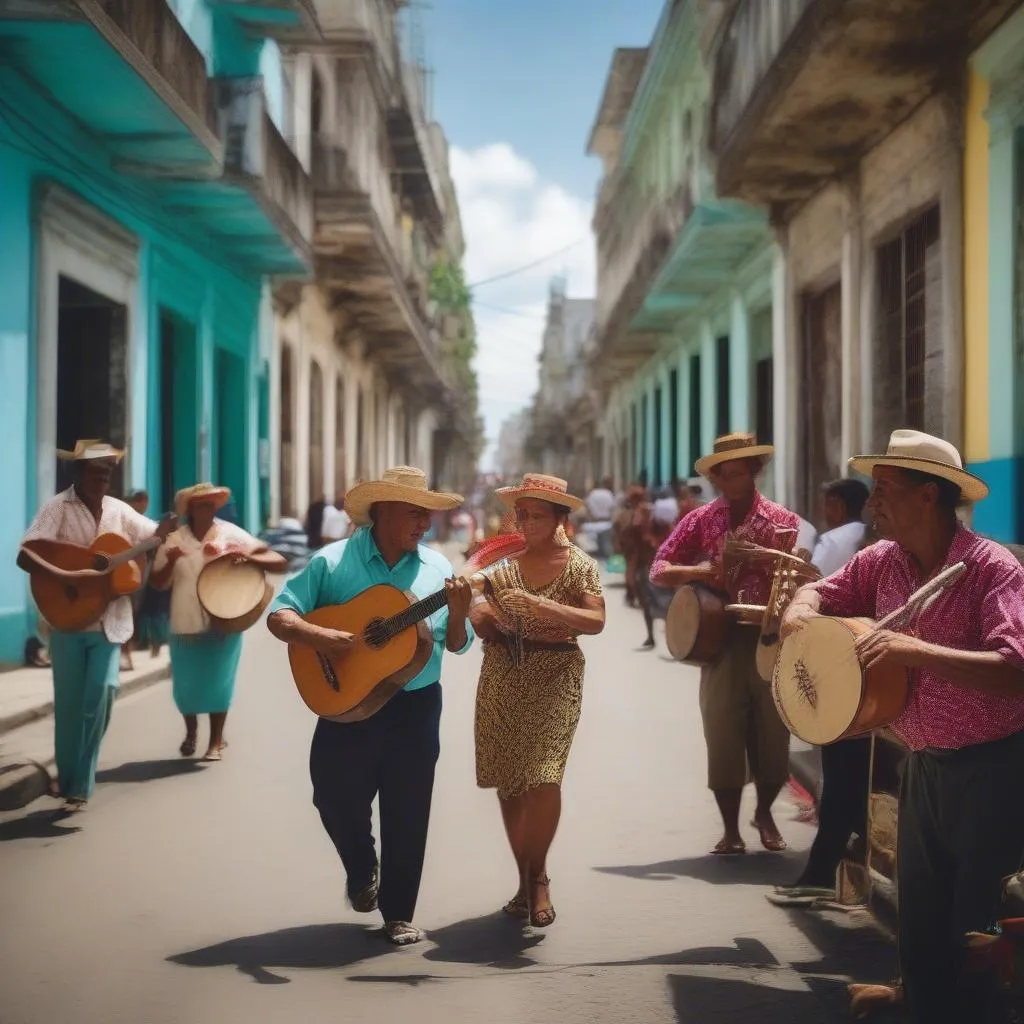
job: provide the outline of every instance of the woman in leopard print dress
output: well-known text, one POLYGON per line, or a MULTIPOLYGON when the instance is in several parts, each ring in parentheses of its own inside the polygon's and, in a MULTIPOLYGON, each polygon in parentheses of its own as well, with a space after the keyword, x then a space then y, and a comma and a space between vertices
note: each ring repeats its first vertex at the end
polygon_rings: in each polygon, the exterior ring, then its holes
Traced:
POLYGON ((560 818, 562 779, 581 708, 584 657, 576 639, 580 634, 599 634, 605 626, 605 611, 597 563, 566 539, 564 525, 569 513, 583 504, 567 493, 565 480, 531 474, 519 488, 503 488, 496 493, 516 514, 517 524, 526 541, 525 550, 489 575, 486 598, 476 602, 470 619, 485 645, 476 705, 476 765, 478 786, 496 789, 519 878, 518 892, 504 907, 505 912, 542 928, 555 921, 545 861, 560 818))

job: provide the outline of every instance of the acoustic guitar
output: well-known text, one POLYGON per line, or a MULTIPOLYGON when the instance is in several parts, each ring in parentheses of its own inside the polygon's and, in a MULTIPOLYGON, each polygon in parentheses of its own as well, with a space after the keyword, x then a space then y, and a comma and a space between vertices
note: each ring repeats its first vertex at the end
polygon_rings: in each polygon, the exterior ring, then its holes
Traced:
POLYGON ((142 583, 142 567, 138 561, 163 542, 161 537, 155 536, 135 546, 117 533, 100 534, 89 546, 50 540, 32 540, 23 544, 21 550, 34 563, 29 571, 31 592, 42 616, 55 630, 67 632, 79 631, 97 622, 112 601, 136 592, 142 583))
MULTIPOLYGON (((373 715, 422 670, 431 657, 434 639, 425 620, 445 606, 448 593, 442 589, 424 599, 386 584, 372 586, 346 603, 322 607, 302 616, 305 621, 320 627, 350 633, 355 637, 352 647, 341 656, 331 659, 305 644, 288 644, 289 663, 295 684, 307 707, 320 717, 341 722, 358 722, 373 715)), ((501 536, 485 543, 468 562, 462 573, 477 590, 484 580, 483 570, 493 571, 510 555, 525 546, 520 535, 501 536)))

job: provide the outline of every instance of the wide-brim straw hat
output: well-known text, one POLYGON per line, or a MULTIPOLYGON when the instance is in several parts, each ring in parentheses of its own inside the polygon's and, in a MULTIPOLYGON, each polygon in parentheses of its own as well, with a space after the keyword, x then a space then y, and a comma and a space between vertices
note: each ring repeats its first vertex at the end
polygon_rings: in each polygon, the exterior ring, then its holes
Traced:
POLYGON ((952 482, 960 488, 963 499, 971 503, 983 500, 989 493, 988 485, 978 477, 964 470, 960 453, 954 445, 940 438, 914 430, 900 429, 892 432, 886 454, 880 455, 862 455, 851 458, 849 464, 851 470, 870 477, 875 466, 889 466, 901 469, 917 471, 952 482))
POLYGON ((229 488, 204 482, 178 491, 175 497, 175 513, 181 517, 187 514, 189 504, 194 500, 201 499, 213 502, 215 510, 221 508, 230 500, 231 492, 229 488))
POLYGON ((97 439, 76 440, 74 449, 70 451, 57 448, 57 455, 60 460, 67 461, 77 461, 112 460, 116 463, 121 461, 125 454, 124 450, 116 448, 110 444, 97 439))
POLYGON ((343 508, 357 526, 366 526, 370 521, 370 510, 374 504, 385 502, 396 502, 408 504, 431 511, 444 511, 454 509, 464 503, 464 497, 458 494, 433 491, 429 489, 426 474, 416 467, 399 466, 386 470, 380 480, 370 481, 356 485, 346 495, 343 508))
POLYGON ((505 487, 497 489, 495 493, 499 500, 508 507, 513 507, 520 499, 532 499, 543 500, 573 511, 583 508, 585 501, 568 493, 567 483, 564 479, 542 474, 525 474, 519 487, 505 487))
POLYGON ((694 467, 696 473, 707 478, 712 470, 723 463, 749 458, 759 458, 766 461, 774 455, 774 447, 769 444, 758 444, 756 435, 749 433, 733 433, 715 439, 712 453, 697 460, 694 467))

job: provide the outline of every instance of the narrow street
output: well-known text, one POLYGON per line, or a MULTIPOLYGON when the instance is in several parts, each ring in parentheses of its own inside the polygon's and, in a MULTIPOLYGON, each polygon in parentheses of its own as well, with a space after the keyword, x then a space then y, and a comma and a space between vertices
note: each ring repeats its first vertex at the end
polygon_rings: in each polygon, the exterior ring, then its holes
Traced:
POLYGON ((284 650, 259 626, 247 638, 225 761, 204 766, 178 758, 179 725, 166 682, 118 703, 102 756, 100 784, 90 810, 69 826, 52 824, 52 800, 0 818, 0 1020, 5 1024, 61 1024, 72 1021, 136 1024, 220 1024, 335 1019, 351 1021, 623 1022, 823 1022, 849 1019, 844 982, 893 977, 895 953, 861 914, 789 912, 768 905, 763 891, 793 875, 813 834, 783 799, 777 816, 793 850, 782 856, 763 853, 749 829, 747 857, 723 861, 704 856, 718 836, 714 805, 703 783, 704 750, 697 708, 696 671, 633 649, 643 635, 639 614, 622 608, 622 591, 611 589, 607 632, 586 644, 589 664, 584 710, 566 781, 564 817, 550 867, 558 922, 544 933, 526 930, 495 912, 515 888, 494 794, 475 789, 472 738, 474 684, 481 652, 447 660, 441 760, 418 921, 430 934, 423 945, 395 951, 368 930, 377 918, 359 918, 346 905, 341 871, 311 804, 306 759, 313 721, 291 687, 284 650))

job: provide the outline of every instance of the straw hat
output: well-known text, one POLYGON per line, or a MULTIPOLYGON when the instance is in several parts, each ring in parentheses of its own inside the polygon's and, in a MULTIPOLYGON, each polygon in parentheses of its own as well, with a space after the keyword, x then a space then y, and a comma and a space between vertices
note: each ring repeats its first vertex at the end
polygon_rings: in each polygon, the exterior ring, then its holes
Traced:
POLYGON ((771 459, 775 449, 770 445, 757 443, 756 435, 749 433, 734 433, 720 437, 715 440, 712 453, 697 460, 694 467, 697 474, 704 477, 708 477, 712 469, 726 462, 749 458, 771 459))
POLYGON ((90 461, 102 459, 111 459, 118 463, 123 459, 125 452, 97 439, 88 439, 84 440, 77 440, 73 452, 57 448, 57 455, 60 460, 67 461, 90 461))
POLYGON ((940 438, 914 430, 900 429, 892 432, 887 451, 884 455, 866 456, 855 456, 849 460, 849 466, 854 471, 870 477, 874 466, 886 466, 917 471, 950 481, 959 487, 963 498, 970 502, 981 501, 989 495, 989 488, 980 478, 965 471, 960 454, 954 445, 940 438))
POLYGON ((556 477, 542 474, 525 474, 520 487, 506 487, 497 489, 495 493, 499 500, 508 507, 513 507, 519 499, 529 498, 547 501, 574 511, 584 506, 584 500, 567 493, 567 481, 556 477))
POLYGON ((229 488, 215 485, 208 482, 203 482, 178 491, 175 497, 175 511, 178 516, 186 515, 191 501, 198 499, 208 499, 214 502, 215 510, 224 506, 230 498, 231 493, 229 488))
POLYGON ((345 497, 344 509, 356 525, 365 526, 370 522, 369 513, 372 505, 382 502, 397 502, 409 504, 432 511, 450 510, 464 503, 463 495, 428 490, 426 473, 415 467, 400 466, 386 470, 380 480, 363 483, 352 488, 345 497))

